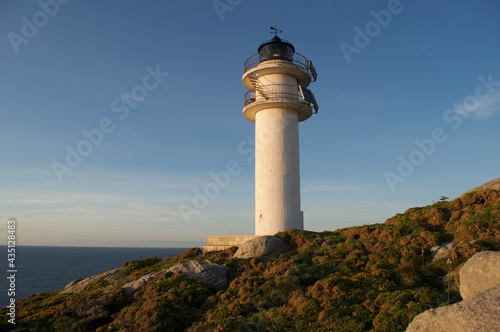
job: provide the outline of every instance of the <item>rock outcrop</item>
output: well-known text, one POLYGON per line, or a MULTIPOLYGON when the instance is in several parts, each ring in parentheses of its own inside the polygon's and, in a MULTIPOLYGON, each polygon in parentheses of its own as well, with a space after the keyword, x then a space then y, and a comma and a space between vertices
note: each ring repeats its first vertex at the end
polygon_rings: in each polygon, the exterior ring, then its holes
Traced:
POLYGON ((84 279, 76 280, 69 283, 59 294, 66 294, 77 293, 81 291, 88 286, 97 281, 105 280, 112 284, 116 283, 116 276, 120 269, 120 267, 115 269, 102 273, 98 275, 89 277, 84 279))
POLYGON ((433 260, 435 260, 447 257, 450 251, 451 250, 456 247, 456 244, 452 242, 448 242, 431 248, 430 250, 432 254, 433 258, 433 260))
POLYGON ((415 317, 408 327, 406 332, 426 331, 439 332, 468 332, 472 331, 479 332, 489 332, 493 331, 500 326, 500 283, 494 287, 472 295, 466 299, 458 303, 436 309, 429 310, 415 317))
POLYGON ((187 276, 219 289, 220 289, 227 285, 227 273, 229 269, 226 265, 219 265, 215 263, 208 261, 200 261, 194 260, 192 261, 177 264, 168 269, 169 272, 182 272, 187 274, 187 276))
POLYGON ((287 243, 280 238, 273 236, 262 236, 257 238, 244 242, 239 248, 233 257, 238 258, 270 257, 277 257, 283 253, 287 252, 291 249, 287 243))
POLYGON ((146 284, 148 282, 153 280, 158 276, 163 273, 165 273, 166 269, 162 271, 154 272, 147 274, 136 280, 134 280, 128 283, 121 287, 124 289, 126 295, 131 295, 143 288, 146 284))
POLYGON ((495 286, 500 283, 500 252, 485 251, 476 254, 467 261, 461 269, 459 273, 460 277, 460 294, 464 300, 475 293, 480 292, 495 286))
MULTIPOLYGON (((145 275, 122 286, 126 295, 132 295, 144 287, 147 283, 152 281, 162 273, 171 272, 181 272, 185 273, 192 278, 214 287, 220 289, 227 285, 227 273, 229 269, 227 266, 213 263, 209 261, 200 261, 194 260, 188 262, 180 263, 173 266, 169 269, 150 273, 145 275)), ((60 293, 63 294, 78 293, 95 282, 101 280, 106 280, 113 286, 116 282, 116 276, 121 268, 117 268, 101 274, 83 279, 79 280, 75 280, 68 284, 60 293)))
POLYGON ((459 196, 460 197, 461 197, 468 193, 478 191, 487 189, 494 190, 500 190, 500 178, 498 178, 493 180, 492 180, 481 185, 466 192, 459 196))
POLYGON ((496 252, 480 252, 468 260, 460 271, 460 291, 464 300, 460 302, 447 306, 429 310, 422 313, 415 317, 408 327, 406 332, 426 331, 441 332, 446 332, 450 331, 459 332, 467 332, 471 331, 480 332, 488 332, 493 331, 500 326, 500 253, 496 252))

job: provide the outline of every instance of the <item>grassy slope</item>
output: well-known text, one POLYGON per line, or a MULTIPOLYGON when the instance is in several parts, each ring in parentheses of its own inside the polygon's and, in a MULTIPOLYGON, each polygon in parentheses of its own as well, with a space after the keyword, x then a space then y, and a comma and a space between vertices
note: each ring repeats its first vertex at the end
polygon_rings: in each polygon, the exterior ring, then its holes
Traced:
POLYGON ((28 331, 32 330, 117 331, 291 331, 295 330, 324 331, 403 331, 415 315, 425 310, 461 300, 455 280, 462 264, 475 253, 484 250, 500 250, 500 192, 487 190, 469 194, 450 202, 441 202, 421 208, 412 208, 380 224, 355 227, 321 233, 292 230, 277 234, 296 249, 278 258, 246 260, 231 258, 235 248, 220 252, 210 252, 201 256, 198 248, 165 260, 153 258, 127 262, 119 273, 117 286, 101 281, 89 287, 79 294, 61 295, 57 292, 33 295, 26 300, 17 303, 17 326, 8 325, 5 308, 1 311, 0 330, 28 331), (180 274, 164 274, 130 298, 126 297, 119 286, 150 272, 161 270, 179 262, 193 259, 208 260, 230 266, 228 288, 218 291, 180 274), (430 248, 447 241, 454 241, 457 245, 446 258, 432 262, 430 248))

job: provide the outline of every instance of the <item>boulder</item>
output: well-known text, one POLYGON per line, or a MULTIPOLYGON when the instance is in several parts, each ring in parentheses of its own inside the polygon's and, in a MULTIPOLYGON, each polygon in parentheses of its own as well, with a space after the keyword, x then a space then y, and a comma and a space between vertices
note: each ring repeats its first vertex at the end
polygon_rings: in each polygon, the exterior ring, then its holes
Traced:
POLYGON ((59 294, 66 294, 77 293, 81 291, 88 286, 97 281, 104 280, 108 281, 112 284, 116 283, 116 276, 119 271, 121 267, 93 276, 83 279, 75 280, 69 283, 59 294))
POLYGON ((244 242, 239 248, 236 252, 233 257, 238 258, 270 257, 277 257, 283 253, 290 251, 291 249, 287 243, 280 238, 273 236, 261 236, 254 239, 244 242))
POLYGON ((193 260, 191 261, 177 264, 168 269, 169 272, 182 272, 188 275, 187 276, 219 289, 227 285, 227 273, 229 269, 226 265, 219 265, 209 261, 201 261, 193 260))
POLYGON ((442 332, 455 331, 453 332, 485 331, 489 332, 494 330, 494 327, 500 326, 500 252, 485 251, 476 254, 468 260, 460 270, 460 291, 463 301, 447 306, 429 310, 422 313, 415 317, 406 330, 408 332, 425 331, 442 332))
POLYGON ((151 281, 156 278, 159 274, 165 273, 166 270, 162 270, 164 271, 153 272, 143 276, 140 278, 136 280, 134 280, 122 286, 124 290, 126 295, 131 295, 141 289, 145 286, 147 282, 151 281))
POLYGON ((433 258, 433 260, 444 258, 448 256, 450 250, 456 247, 456 244, 452 242, 448 242, 437 246, 432 247, 430 250, 432 254, 433 258))
POLYGON ((500 325, 500 283, 494 287, 474 294, 460 302, 447 306, 429 310, 422 313, 415 317, 413 321, 407 326, 406 332, 428 331, 437 332, 468 332, 472 331, 479 332, 488 332, 495 331, 500 325))
POLYGON ((500 178, 499 178, 492 180, 481 185, 466 192, 459 196, 459 197, 463 197, 464 196, 468 193, 478 191, 487 189, 494 190, 500 190, 500 178))
POLYGON ((460 277, 460 295, 465 299, 473 294, 490 288, 500 283, 500 252, 484 251, 474 255, 464 264, 459 273, 460 277))

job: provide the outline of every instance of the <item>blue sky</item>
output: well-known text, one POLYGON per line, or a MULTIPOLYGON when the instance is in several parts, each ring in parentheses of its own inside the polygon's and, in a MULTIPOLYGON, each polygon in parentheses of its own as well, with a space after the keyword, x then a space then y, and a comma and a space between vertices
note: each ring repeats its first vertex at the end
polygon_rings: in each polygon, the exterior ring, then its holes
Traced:
POLYGON ((23 1, 9 0, 0 4, 0 114, 0 185, 1 237, 4 242, 8 218, 18 218, 17 244, 36 245, 175 247, 203 245, 205 235, 242 235, 254 232, 254 169, 251 150, 255 126, 241 115, 245 90, 241 82, 244 61, 256 52, 260 43, 270 38, 269 27, 276 22, 299 53, 313 61, 320 76, 310 87, 320 106, 319 113, 300 125, 302 207, 306 229, 319 231, 380 222, 410 207, 428 205, 443 195, 453 198, 482 183, 499 177, 500 77, 499 61, 500 47, 500 4, 496 1, 331 1, 327 2, 223 0, 209 1, 23 1), (227 184, 214 182, 210 175, 226 172, 228 164, 238 166, 227 184), (188 220, 182 216, 179 207, 193 206, 188 220), (212 197, 201 199, 195 194, 206 189, 212 197), (68 158, 68 151, 79 151, 85 156, 68 158))

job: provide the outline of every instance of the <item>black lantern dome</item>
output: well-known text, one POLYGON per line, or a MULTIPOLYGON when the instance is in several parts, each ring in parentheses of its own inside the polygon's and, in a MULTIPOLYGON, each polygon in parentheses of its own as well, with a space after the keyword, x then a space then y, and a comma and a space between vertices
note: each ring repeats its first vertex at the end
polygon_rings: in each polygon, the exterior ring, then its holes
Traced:
POLYGON ((261 44, 258 49, 259 56, 261 62, 271 60, 284 60, 293 62, 293 56, 295 52, 295 48, 289 41, 283 40, 277 36, 261 44))

